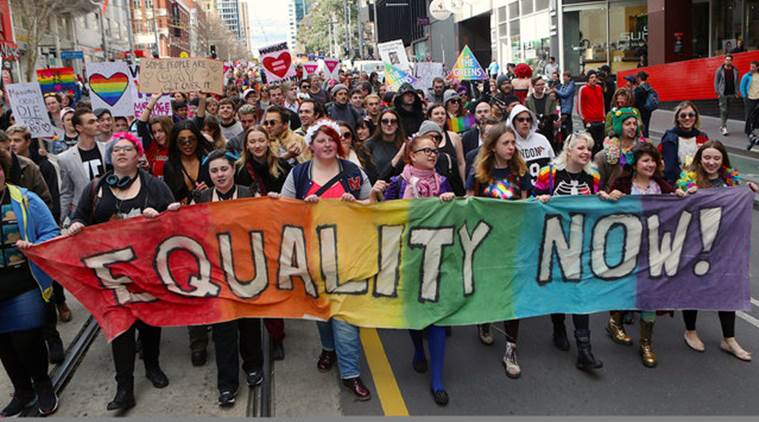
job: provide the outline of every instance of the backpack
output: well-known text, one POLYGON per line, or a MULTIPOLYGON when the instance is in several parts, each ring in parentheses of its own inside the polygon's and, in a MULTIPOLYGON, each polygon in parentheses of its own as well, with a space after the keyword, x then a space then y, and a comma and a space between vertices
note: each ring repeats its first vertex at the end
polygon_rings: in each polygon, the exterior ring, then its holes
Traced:
POLYGON ((656 92, 652 87, 648 86, 646 91, 647 93, 645 102, 644 107, 645 111, 652 112, 659 108, 660 102, 659 96, 656 92))

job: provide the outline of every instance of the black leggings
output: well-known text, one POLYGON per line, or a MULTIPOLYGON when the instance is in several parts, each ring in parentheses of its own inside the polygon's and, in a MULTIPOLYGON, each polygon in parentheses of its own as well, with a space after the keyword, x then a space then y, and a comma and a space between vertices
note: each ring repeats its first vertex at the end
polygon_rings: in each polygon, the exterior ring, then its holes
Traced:
POLYGON ((512 320, 504 321, 504 328, 507 341, 514 343, 516 343, 518 338, 520 320, 518 319, 512 320))
POLYGON ((132 384, 135 364, 136 348, 136 344, 135 331, 138 330, 140 341, 142 345, 144 364, 146 369, 151 368, 157 368, 159 365, 159 360, 161 331, 161 327, 154 327, 138 320, 127 331, 115 338, 112 342, 112 351, 116 373, 116 380, 119 385, 127 386, 132 384))
MULTIPOLYGON (((573 323, 576 330, 589 330, 589 315, 585 314, 572 314, 573 323)), ((559 325, 563 326, 565 319, 565 314, 551 314, 551 319, 554 325, 559 325)))
POLYGON ((38 384, 49 381, 48 371, 48 355, 43 336, 43 331, 41 327, 30 330, 6 333, 0 334, 0 359, 13 386, 16 394, 28 397, 34 394, 33 383, 38 384))
MULTIPOLYGON (((733 311, 719 311, 718 314, 723 335, 724 338, 730 338, 735 336, 735 323, 736 313, 733 311)), ((686 330, 692 331, 696 330, 696 324, 698 311, 694 310, 683 310, 682 312, 686 330)))

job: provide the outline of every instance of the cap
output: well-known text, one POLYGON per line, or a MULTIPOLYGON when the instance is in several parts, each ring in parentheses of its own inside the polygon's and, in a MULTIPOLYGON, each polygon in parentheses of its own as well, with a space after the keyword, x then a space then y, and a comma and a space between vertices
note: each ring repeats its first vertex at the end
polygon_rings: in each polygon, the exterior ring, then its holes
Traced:
POLYGON ((460 96, 459 95, 455 90, 449 89, 444 92, 444 100, 443 104, 447 104, 449 101, 454 100, 460 100, 460 96))
POLYGON ((430 120, 425 120, 420 126, 417 132, 418 135, 427 134, 425 133, 434 132, 438 134, 443 135, 442 130, 438 124, 430 120))

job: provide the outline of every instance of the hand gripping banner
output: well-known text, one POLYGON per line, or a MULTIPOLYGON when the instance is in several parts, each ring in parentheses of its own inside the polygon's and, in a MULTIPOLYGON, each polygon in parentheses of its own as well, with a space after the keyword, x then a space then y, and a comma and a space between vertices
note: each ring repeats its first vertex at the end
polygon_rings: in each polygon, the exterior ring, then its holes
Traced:
POLYGON ((263 198, 195 205, 148 220, 141 217, 89 227, 73 237, 50 241, 26 251, 29 257, 72 293, 97 319, 109 340, 126 330, 137 318, 157 327, 216 323, 246 316, 325 319, 334 316, 364 327, 421 328, 431 324, 463 325, 559 313, 587 313, 629 309, 656 310, 679 309, 735 310, 750 309, 749 269, 752 193, 744 188, 706 189, 684 199, 673 196, 627 196, 616 202, 605 202, 595 197, 555 197, 546 205, 533 200, 509 201, 470 198, 444 203, 437 199, 392 201, 370 206, 327 200, 312 204, 292 200, 263 198))

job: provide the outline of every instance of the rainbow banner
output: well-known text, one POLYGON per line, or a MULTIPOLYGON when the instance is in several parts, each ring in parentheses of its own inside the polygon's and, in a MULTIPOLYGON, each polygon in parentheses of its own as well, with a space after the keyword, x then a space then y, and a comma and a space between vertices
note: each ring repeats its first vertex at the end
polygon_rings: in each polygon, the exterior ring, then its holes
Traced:
POLYGON ((487 75, 479 63, 477 59, 469 47, 466 44, 456 61, 448 76, 449 79, 462 81, 463 80, 483 80, 487 79, 487 75))
POLYGON ((259 198, 190 206, 149 220, 137 218, 88 227, 74 237, 53 240, 28 250, 26 255, 59 282, 93 313, 109 339, 126 330, 137 318, 155 326, 176 326, 214 323, 248 316, 325 319, 333 316, 364 327, 421 328, 431 324, 464 325, 557 313, 588 313, 631 309, 654 310, 679 309, 728 310, 750 309, 749 262, 753 193, 744 188, 706 189, 684 199, 673 196, 627 196, 616 202, 605 202, 596 197, 556 197, 545 205, 535 200, 513 201, 473 198, 444 203, 438 199, 398 200, 369 206, 326 200, 313 204, 283 199, 259 198))
POLYGON ((474 115, 470 114, 452 119, 450 119, 449 124, 449 129, 457 133, 461 133, 466 131, 470 129, 476 125, 476 119, 474 115))
POLYGON ((74 94, 76 102, 80 99, 81 93, 73 67, 64 67, 60 68, 37 69, 37 78, 41 88, 43 95, 49 93, 59 93, 74 94))
POLYGON ((385 83, 388 88, 393 91, 399 90, 400 86, 405 83, 413 84, 418 80, 414 76, 398 68, 387 63, 384 63, 385 73, 385 83))

